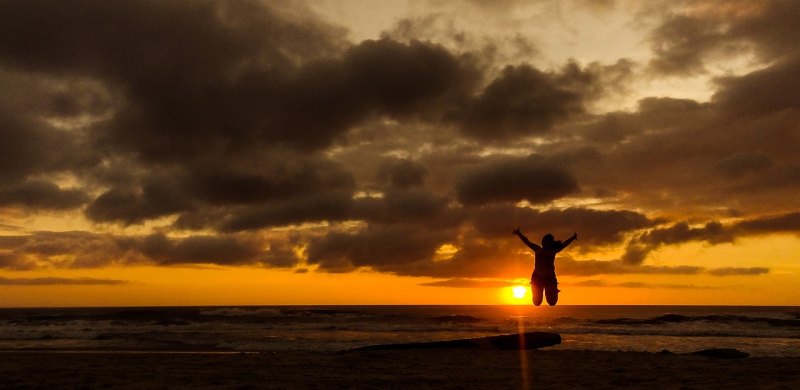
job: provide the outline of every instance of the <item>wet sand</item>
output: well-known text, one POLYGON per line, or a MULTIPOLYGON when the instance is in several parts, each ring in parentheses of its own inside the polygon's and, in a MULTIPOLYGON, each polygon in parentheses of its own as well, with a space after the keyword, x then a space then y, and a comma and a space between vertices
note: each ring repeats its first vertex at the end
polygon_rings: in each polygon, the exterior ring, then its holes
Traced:
POLYGON ((409 350, 326 352, 287 351, 246 354, 73 352, 69 353, 37 352, 0 352, 0 376, 3 388, 181 388, 280 389, 303 388, 335 389, 339 388, 412 389, 480 389, 639 388, 728 389, 735 388, 800 389, 800 358, 752 357, 741 359, 719 359, 702 356, 649 353, 548 350, 508 351, 440 350, 409 350))

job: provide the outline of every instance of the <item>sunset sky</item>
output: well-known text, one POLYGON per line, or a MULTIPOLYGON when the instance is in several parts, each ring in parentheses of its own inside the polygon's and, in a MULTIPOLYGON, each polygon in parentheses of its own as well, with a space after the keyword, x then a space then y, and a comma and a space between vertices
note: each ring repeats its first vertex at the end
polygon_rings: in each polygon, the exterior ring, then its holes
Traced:
POLYGON ((667 304, 798 305, 800 294, 800 1, 512 1, 364 1, 26 1, 0 1, 0 306, 212 305, 223 304, 467 304, 530 303, 512 298, 511 286, 528 282, 533 264, 532 252, 510 233, 517 226, 535 242, 548 232, 563 240, 577 231, 579 238, 556 258, 561 291, 559 304, 667 304))

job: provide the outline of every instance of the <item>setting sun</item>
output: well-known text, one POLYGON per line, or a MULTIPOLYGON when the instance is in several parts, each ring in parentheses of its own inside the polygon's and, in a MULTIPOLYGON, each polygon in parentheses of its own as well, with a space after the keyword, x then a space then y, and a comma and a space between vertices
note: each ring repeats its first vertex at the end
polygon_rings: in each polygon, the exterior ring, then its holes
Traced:
POLYGON ((512 287, 512 294, 515 299, 521 299, 525 297, 527 291, 526 287, 519 285, 512 287))

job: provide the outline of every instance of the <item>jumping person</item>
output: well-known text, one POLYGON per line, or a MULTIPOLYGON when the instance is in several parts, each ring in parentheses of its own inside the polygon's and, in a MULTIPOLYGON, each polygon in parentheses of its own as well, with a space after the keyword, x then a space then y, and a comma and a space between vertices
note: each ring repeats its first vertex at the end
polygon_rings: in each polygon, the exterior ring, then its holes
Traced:
POLYGON ((541 305, 543 298, 543 291, 546 295, 546 300, 550 306, 556 305, 558 298, 558 283, 555 273, 555 267, 554 263, 556 254, 571 244, 577 237, 577 232, 564 242, 556 241, 552 234, 547 234, 542 238, 540 246, 528 240, 528 238, 522 234, 519 228, 513 229, 513 234, 517 235, 524 244, 534 251, 535 259, 534 270, 531 277, 531 282, 532 298, 533 304, 537 306, 541 305))

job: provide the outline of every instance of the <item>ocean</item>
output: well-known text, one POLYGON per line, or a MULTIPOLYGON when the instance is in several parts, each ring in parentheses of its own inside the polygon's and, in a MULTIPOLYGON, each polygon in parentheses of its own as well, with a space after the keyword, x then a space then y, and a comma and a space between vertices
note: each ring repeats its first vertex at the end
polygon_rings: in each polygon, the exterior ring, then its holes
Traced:
POLYGON ((514 306, 264 306, 172 307, 58 308, 16 308, 0 309, 0 351, 43 351, 64 352, 87 351, 154 353, 230 353, 296 350, 337 351, 378 344, 447 340, 532 331, 556 332, 562 336, 562 343, 552 349, 659 352, 665 350, 677 353, 691 352, 707 348, 735 348, 755 356, 800 356, 800 307, 658 306, 565 306, 552 307, 514 306))

